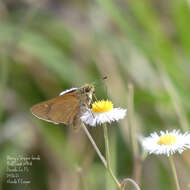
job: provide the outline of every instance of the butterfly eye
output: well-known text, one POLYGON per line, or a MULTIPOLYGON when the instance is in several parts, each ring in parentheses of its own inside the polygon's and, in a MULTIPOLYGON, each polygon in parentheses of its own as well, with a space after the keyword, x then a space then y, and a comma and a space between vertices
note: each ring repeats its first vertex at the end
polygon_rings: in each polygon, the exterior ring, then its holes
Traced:
POLYGON ((92 88, 85 88, 85 92, 89 92, 91 89, 92 88))

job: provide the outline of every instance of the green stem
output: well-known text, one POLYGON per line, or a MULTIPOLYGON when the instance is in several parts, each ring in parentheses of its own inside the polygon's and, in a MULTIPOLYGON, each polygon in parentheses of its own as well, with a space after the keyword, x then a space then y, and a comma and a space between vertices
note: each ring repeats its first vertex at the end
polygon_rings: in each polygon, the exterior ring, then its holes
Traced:
POLYGON ((162 64, 156 64, 157 68, 160 73, 161 77, 162 80, 166 90, 171 98, 171 101, 174 107, 176 114, 179 119, 178 120, 180 124, 181 129, 184 131, 188 131, 189 126, 188 124, 188 120, 186 116, 184 108, 178 93, 174 85, 169 77, 168 72, 167 74, 166 70, 162 64))
POLYGON ((179 183, 176 170, 174 163, 173 158, 172 156, 169 156, 169 159, 172 170, 175 182, 177 190, 181 190, 180 189, 179 183))
POLYGON ((83 173, 82 168, 78 168, 77 173, 78 171, 80 185, 80 189, 83 190, 87 190, 87 188, 86 181, 85 181, 83 173))
POLYGON ((104 165, 108 171, 108 172, 112 178, 118 189, 121 190, 123 189, 117 179, 113 173, 113 172, 110 166, 110 161, 109 144, 108 133, 106 124, 103 125, 104 130, 104 134, 106 149, 105 147, 106 151, 106 156, 107 162, 104 157, 101 153, 92 137, 88 131, 85 125, 84 124, 83 122, 82 125, 81 123, 82 128, 86 134, 92 144, 94 148, 104 165))
POLYGON ((129 82, 128 87, 128 94, 129 92, 128 99, 128 119, 130 131, 130 137, 133 151, 134 159, 138 154, 138 145, 136 137, 136 134, 134 126, 134 88, 131 82, 130 84, 129 82))
POLYGON ((131 183, 134 187, 136 190, 140 190, 140 188, 137 183, 133 180, 129 178, 126 178, 122 181, 121 186, 121 190, 123 190, 124 189, 126 184, 131 183))
POLYGON ((128 83, 128 100, 127 98, 128 106, 128 122, 130 137, 130 139, 132 147, 134 163, 133 166, 133 177, 138 184, 142 183, 141 182, 142 166, 142 159, 139 152, 138 143, 136 135, 136 133, 134 121, 134 88, 132 83, 128 83))
POLYGON ((104 133, 105 145, 106 157, 107 163, 107 167, 106 167, 108 171, 108 172, 112 178, 114 182, 119 190, 122 190, 121 186, 117 179, 113 173, 113 172, 110 165, 110 158, 109 143, 108 134, 107 125, 105 124, 103 124, 104 133))
POLYGON ((92 137, 88 130, 84 124, 85 123, 81 123, 82 128, 86 134, 92 144, 92 145, 94 148, 99 157, 106 168, 107 168, 107 163, 104 157, 101 153, 95 142, 92 137))

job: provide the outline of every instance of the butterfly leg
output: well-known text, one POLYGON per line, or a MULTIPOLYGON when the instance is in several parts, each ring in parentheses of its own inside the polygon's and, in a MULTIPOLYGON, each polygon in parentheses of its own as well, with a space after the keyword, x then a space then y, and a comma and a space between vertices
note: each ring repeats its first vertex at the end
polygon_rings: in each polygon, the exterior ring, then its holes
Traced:
POLYGON ((80 114, 77 114, 74 118, 72 123, 71 126, 74 130, 75 131, 77 132, 79 130, 81 122, 80 118, 80 114))
POLYGON ((95 117, 91 110, 92 108, 92 104, 89 105, 84 103, 84 104, 82 112, 83 113, 87 112, 86 111, 90 113, 91 115, 92 113, 92 117, 96 118, 95 117))

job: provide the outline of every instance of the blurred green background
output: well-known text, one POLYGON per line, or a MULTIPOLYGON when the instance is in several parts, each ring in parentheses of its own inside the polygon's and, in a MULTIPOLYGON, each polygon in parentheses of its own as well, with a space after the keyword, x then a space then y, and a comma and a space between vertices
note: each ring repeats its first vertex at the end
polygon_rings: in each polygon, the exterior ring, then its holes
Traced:
MULTIPOLYGON (((62 125, 56 125, 41 121, 33 117, 29 110, 32 105, 56 96, 63 90, 72 87, 78 87, 86 83, 96 82, 96 93, 98 98, 110 98, 116 106, 127 108, 128 84, 132 83, 134 87, 134 108, 135 112, 133 124, 139 139, 154 131, 179 129, 183 132, 189 131, 190 101, 189 97, 190 91, 190 0, 170 0, 166 1, 146 0, 98 0, 94 1, 86 0, 19 0, 15 1, 9 0, 0 0, 0 7, 0 189, 7 190, 48 190, 52 189, 63 190, 112 190, 116 189, 101 162, 97 156, 83 131, 76 133, 71 129, 62 125), (40 155, 40 161, 34 161, 30 171, 22 174, 32 182, 28 185, 7 183, 7 155, 15 156, 20 155, 26 156, 40 155), (108 79, 102 82, 101 77, 107 75, 108 79)), ((119 180, 128 177, 133 177, 135 165, 129 135, 127 117, 118 124, 114 122, 109 128, 111 148, 112 166, 119 180)), ((174 181, 166 157, 150 155, 141 164, 142 169, 138 182, 143 190, 171 190, 175 189, 174 181)), ((179 178, 181 189, 187 190, 190 183, 190 151, 186 151, 181 155, 175 155, 175 161, 179 178)), ((103 153, 104 151, 104 141, 101 127, 92 128, 88 128, 103 153)), ((140 153, 142 153, 141 147, 139 146, 140 153)))

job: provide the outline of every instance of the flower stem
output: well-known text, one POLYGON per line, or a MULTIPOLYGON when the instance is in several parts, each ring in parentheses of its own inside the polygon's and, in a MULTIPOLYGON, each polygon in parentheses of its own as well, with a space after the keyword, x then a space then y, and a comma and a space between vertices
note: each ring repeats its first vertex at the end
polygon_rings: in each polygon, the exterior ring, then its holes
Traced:
POLYGON ((130 139, 132 147, 134 161, 133 168, 133 177, 138 184, 142 183, 141 182, 142 164, 142 159, 139 152, 138 144, 135 127, 134 122, 134 88, 132 83, 129 83, 128 86, 128 123, 130 135, 130 139))
POLYGON ((130 137, 132 145, 133 153, 133 154, 135 158, 137 154, 138 156, 138 145, 136 137, 136 134, 134 126, 134 88, 131 82, 130 84, 129 82, 128 87, 128 94, 129 92, 128 99, 128 119, 130 131, 130 137))
POLYGON ((169 156, 169 159, 173 174, 176 186, 177 190, 181 190, 180 189, 179 183, 176 170, 175 165, 173 159, 173 157, 171 156, 169 156))
POLYGON ((78 168, 77 171, 79 178, 80 186, 81 188, 79 189, 83 190, 87 190, 87 187, 86 182, 84 178, 84 174, 83 173, 82 168, 78 168))
POLYGON ((85 123, 81 123, 83 129, 89 139, 93 146, 98 155, 106 168, 107 168, 107 163, 104 157, 101 153, 99 149, 96 144, 91 135, 84 124, 85 123))
POLYGON ((106 156, 107 162, 104 157, 101 153, 95 142, 92 137, 88 130, 84 124, 83 122, 82 124, 81 124, 84 131, 92 144, 94 148, 104 165, 108 171, 108 172, 112 178, 118 189, 118 190, 122 190, 124 189, 127 182, 131 182, 135 187, 138 190, 141 188, 138 189, 138 185, 135 182, 135 181, 129 178, 123 180, 122 184, 121 185, 115 176, 111 168, 110 163, 110 157, 109 144, 108 133, 107 126, 105 123, 103 126, 104 132, 105 146, 106 152, 106 156))
POLYGON ((82 124, 81 124, 84 131, 92 144, 94 148, 104 165, 108 171, 108 172, 117 186, 119 190, 122 190, 120 184, 114 175, 112 169, 111 171, 110 162, 109 150, 109 146, 108 135, 106 123, 104 126, 104 135, 106 147, 106 156, 107 162, 104 157, 101 153, 99 149, 96 144, 91 135, 84 124, 83 122, 82 124))
POLYGON ((126 184, 130 182, 132 185, 133 183, 133 187, 134 186, 136 190, 140 190, 140 188, 137 183, 133 180, 129 178, 126 178, 122 181, 121 186, 121 190, 123 190, 124 189, 126 184))
POLYGON ((108 172, 112 178, 118 189, 120 190, 122 189, 120 184, 117 179, 113 173, 113 172, 110 165, 110 158, 109 143, 108 134, 107 125, 105 124, 103 124, 104 134, 105 146, 106 156, 107 164, 106 169, 107 167, 108 172))
POLYGON ((162 80, 166 90, 167 91, 169 96, 171 97, 171 101, 174 107, 176 114, 179 119, 178 120, 180 124, 181 129, 184 131, 188 131, 189 126, 187 117, 184 110, 183 103, 182 103, 177 90, 172 82, 172 81, 169 76, 164 67, 163 64, 156 64, 157 68, 160 73, 161 79, 162 80))

